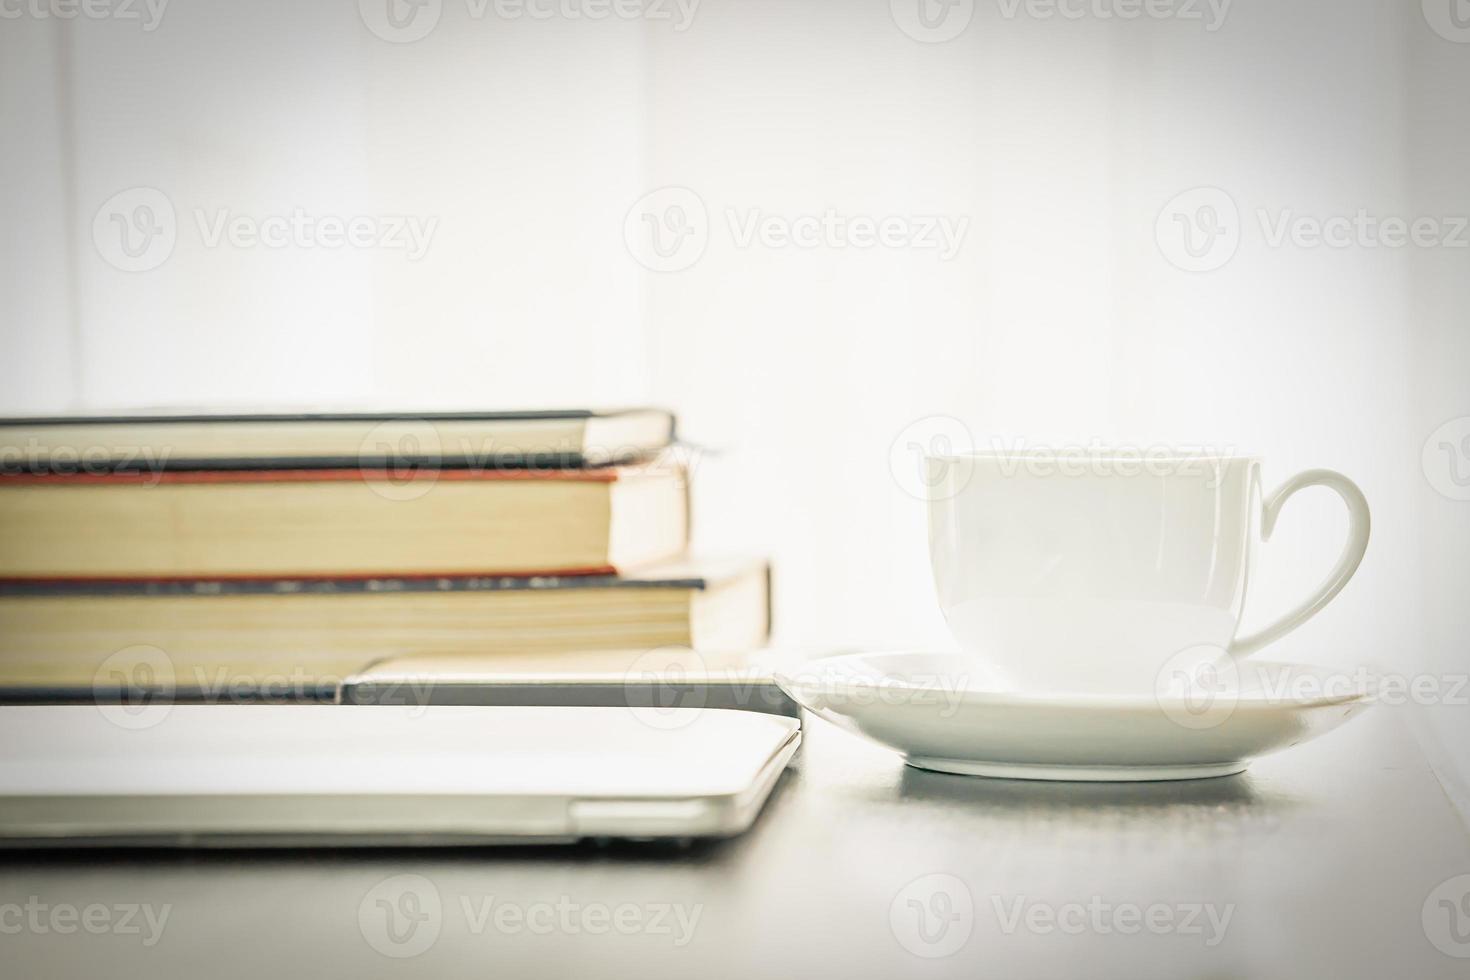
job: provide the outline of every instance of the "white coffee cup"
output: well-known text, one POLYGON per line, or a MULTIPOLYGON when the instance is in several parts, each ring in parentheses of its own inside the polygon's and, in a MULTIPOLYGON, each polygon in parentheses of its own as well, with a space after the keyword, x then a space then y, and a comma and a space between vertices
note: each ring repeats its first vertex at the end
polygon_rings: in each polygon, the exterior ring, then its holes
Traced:
POLYGON ((1309 470, 1292 478, 1262 499, 1258 457, 1147 453, 978 453, 926 457, 931 562, 942 610, 959 645, 1001 679, 1021 691, 1114 694, 1155 693, 1161 672, 1251 654, 1302 624, 1336 596, 1356 570, 1366 550, 1370 528, 1369 508, 1359 488, 1345 476, 1329 470, 1309 470), (1351 516, 1347 543, 1331 574, 1312 596, 1257 633, 1238 635, 1255 537, 1267 540, 1287 499, 1308 486, 1327 486, 1341 497, 1351 516))

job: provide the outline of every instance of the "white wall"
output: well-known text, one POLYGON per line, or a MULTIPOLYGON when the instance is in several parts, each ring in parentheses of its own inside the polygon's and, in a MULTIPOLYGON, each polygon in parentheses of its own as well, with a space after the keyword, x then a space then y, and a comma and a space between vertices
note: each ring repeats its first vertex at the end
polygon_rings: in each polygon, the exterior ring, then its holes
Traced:
MULTIPOLYGON (((1418 484, 1410 504, 1418 518, 1421 595, 1420 629, 1409 633, 1418 644, 1411 654, 1422 670, 1439 675, 1464 675, 1470 660, 1470 499, 1470 444, 1463 441, 1470 428, 1470 250, 1429 250, 1413 253, 1408 302, 1408 327, 1414 358, 1410 371, 1412 432, 1420 434, 1426 480, 1418 484)), ((1430 32, 1414 31, 1407 51, 1405 153, 1413 213, 1470 215, 1470 106, 1466 99, 1470 76, 1470 29, 1465 29, 1458 44, 1430 32)), ((1442 772, 1455 775, 1450 787, 1464 812, 1470 813, 1470 707, 1461 704, 1432 706, 1423 712, 1429 730, 1427 743, 1442 750, 1436 758, 1442 772)))
POLYGON ((19 212, 36 234, 6 237, 5 350, 43 376, 0 389, 0 408, 8 412, 140 406, 232 404, 289 405, 381 400, 420 404, 546 404, 641 400, 648 383, 635 268, 621 245, 621 218, 641 182, 641 26, 473 19, 464 3, 448 3, 433 33, 413 44, 390 44, 368 31, 356 5, 270 1, 247 4, 169 3, 155 31, 121 20, 0 21, 6 214, 19 212), (426 255, 415 262, 394 250, 209 246, 205 232, 221 213, 260 219, 300 209, 313 216, 402 215, 437 222, 426 255), (167 261, 146 272, 124 272, 107 263, 92 240, 92 218, 112 195, 139 186, 165 194, 177 213, 177 243, 167 261))
MULTIPOLYGON (((658 401, 679 409, 687 436, 726 452, 698 460, 698 541, 708 549, 764 550, 776 556, 781 640, 811 647, 948 643, 928 582, 921 507, 891 471, 890 444, 921 418, 951 416, 978 442, 1203 444, 1265 454, 1268 481, 1314 465, 1339 468, 1363 484, 1376 513, 1370 556, 1340 601, 1273 651, 1278 656, 1444 674, 1465 673, 1470 504, 1437 493, 1420 451, 1435 426, 1470 413, 1467 249, 1271 246, 1259 216, 1470 214, 1470 46, 1436 34, 1417 2, 1232 3, 1215 31, 1199 21, 1038 18, 1034 6, 979 1, 965 30, 944 44, 916 41, 908 2, 703 0, 690 22, 475 17, 467 0, 442 0, 440 20, 423 40, 394 44, 375 36, 354 4, 175 2, 153 32, 127 22, 6 21, 0 34, 0 198, 15 230, 0 240, 1 410, 12 413, 157 405, 356 403, 510 406, 658 401), (382 250, 207 247, 193 211, 265 216, 298 207, 319 215, 412 215, 438 223, 422 260, 382 250), (849 218, 937 214, 969 223, 958 254, 946 262, 929 249, 741 247, 726 212, 791 219, 829 209, 849 218), (178 245, 158 269, 128 273, 109 265, 92 239, 92 217, 112 194, 137 185, 161 189, 178 211, 178 245), (671 185, 693 191, 709 220, 702 257, 682 271, 645 271, 624 244, 624 218, 644 194, 671 185), (1182 272, 1161 251, 1155 220, 1178 193, 1203 186, 1222 189, 1240 211, 1238 251, 1213 271, 1182 272)), ((1345 523, 1327 494, 1294 501, 1264 559, 1251 617, 1262 620, 1313 585, 1335 553, 1345 523)), ((1424 712, 1442 746, 1465 734, 1470 705, 1424 712)))
POLYGON ((0 386, 0 411, 52 410, 71 400, 78 362, 74 289, 70 257, 75 222, 71 211, 70 158, 67 148, 69 125, 66 103, 68 88, 63 33, 54 22, 7 22, 0 34, 0 168, 0 203, 7 218, 6 232, 0 236, 0 364, 5 365, 6 383, 0 386))
MULTIPOLYGON (((964 420, 976 440, 1027 438, 1034 443, 1206 444, 1265 454, 1269 480, 1318 464, 1357 476, 1378 506, 1380 537, 1350 596, 1280 652, 1332 659, 1346 641, 1375 654, 1397 636, 1401 620, 1384 618, 1363 596, 1391 593, 1410 604, 1412 511, 1402 504, 1421 480, 1409 401, 1411 355, 1403 254, 1270 248, 1250 226, 1235 257, 1217 272, 1185 273, 1166 262, 1154 240, 1155 217, 1175 193, 1204 184, 1227 189, 1248 220, 1256 207, 1323 215, 1360 208, 1402 211, 1400 115, 1401 21, 1375 5, 1317 5, 1334 20, 1336 44, 1322 44, 1320 18, 1241 7, 1217 34, 1184 24, 1008 21, 983 6, 965 34, 945 45, 919 45, 895 30, 885 7, 775 3, 711 8, 696 35, 654 41, 653 185, 680 183, 701 191, 716 226, 706 255, 688 271, 656 277, 652 287, 658 397, 681 405, 693 432, 739 449, 739 470, 715 513, 747 515, 706 529, 732 547, 754 534, 780 555, 792 638, 798 642, 945 642, 926 578, 922 507, 889 476, 889 442, 910 423, 937 412, 964 420), (852 215, 934 212, 971 218, 966 248, 949 263, 928 254, 735 247, 721 217, 728 207, 797 215, 831 206, 852 215)), ((1303 498, 1284 521, 1260 583, 1278 608, 1311 586, 1331 562, 1344 523, 1331 501, 1303 498)))

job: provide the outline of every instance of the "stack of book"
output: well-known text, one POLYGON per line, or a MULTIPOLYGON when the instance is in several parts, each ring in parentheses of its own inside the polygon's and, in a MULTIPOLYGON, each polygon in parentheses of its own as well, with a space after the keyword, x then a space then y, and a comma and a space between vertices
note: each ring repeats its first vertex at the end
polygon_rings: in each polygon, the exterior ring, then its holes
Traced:
POLYGON ((174 416, 0 420, 0 689, 42 691, 88 690, 166 669, 165 684, 174 692, 240 696, 273 689, 318 696, 373 664, 404 658, 478 657, 513 670, 619 672, 654 648, 689 648, 708 666, 727 665, 764 641, 769 630, 768 567, 762 560, 695 560, 686 554, 690 523, 688 468, 671 449, 675 420, 663 410, 479 414, 174 416))

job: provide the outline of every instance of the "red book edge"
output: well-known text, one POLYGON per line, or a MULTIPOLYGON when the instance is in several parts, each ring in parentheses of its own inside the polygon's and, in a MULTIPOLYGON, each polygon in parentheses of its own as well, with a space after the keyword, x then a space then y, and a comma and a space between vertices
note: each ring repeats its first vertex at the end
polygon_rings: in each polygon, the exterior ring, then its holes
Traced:
POLYGON ((347 482, 381 482, 403 485, 429 480, 450 482, 499 481, 613 482, 637 472, 636 468, 614 467, 591 469, 442 469, 406 467, 402 469, 322 469, 147 471, 121 471, 106 473, 47 474, 39 473, 0 473, 0 486, 85 486, 89 485, 228 484, 347 482))
POLYGON ((317 573, 305 575, 295 574, 210 574, 169 576, 93 576, 83 575, 30 577, 0 576, 0 585, 61 586, 73 584, 104 585, 135 585, 217 582, 338 581, 367 581, 372 580, 405 581, 448 579, 568 577, 587 577, 619 574, 615 567, 609 565, 581 568, 502 571, 472 571, 393 573, 317 573))

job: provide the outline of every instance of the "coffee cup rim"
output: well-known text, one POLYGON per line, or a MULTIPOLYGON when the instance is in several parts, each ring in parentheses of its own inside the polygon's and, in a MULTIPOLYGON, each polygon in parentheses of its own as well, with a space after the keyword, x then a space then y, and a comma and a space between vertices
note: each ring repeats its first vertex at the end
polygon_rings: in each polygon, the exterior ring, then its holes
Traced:
POLYGON ((1059 450, 1035 449, 1019 451, 969 450, 945 453, 925 453, 925 460, 949 461, 970 459, 1002 461, 1036 459, 1056 460, 1060 459, 1108 462, 1141 462, 1149 460, 1214 463, 1245 462, 1260 462, 1263 458, 1257 454, 1232 454, 1145 450, 1125 455, 1117 451, 1093 452, 1064 449, 1059 450))

